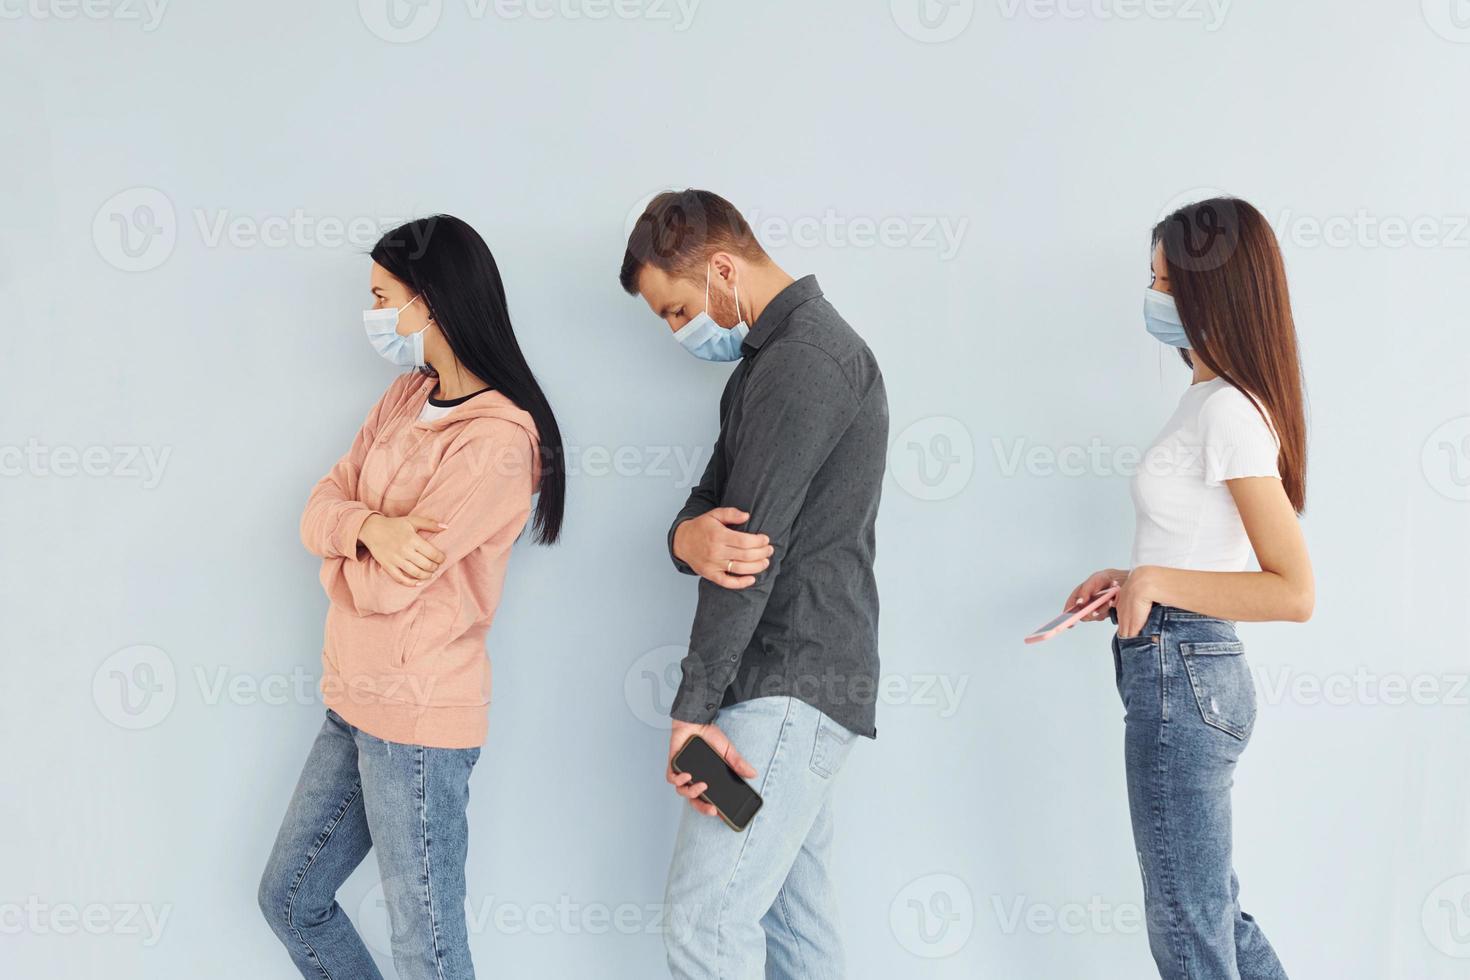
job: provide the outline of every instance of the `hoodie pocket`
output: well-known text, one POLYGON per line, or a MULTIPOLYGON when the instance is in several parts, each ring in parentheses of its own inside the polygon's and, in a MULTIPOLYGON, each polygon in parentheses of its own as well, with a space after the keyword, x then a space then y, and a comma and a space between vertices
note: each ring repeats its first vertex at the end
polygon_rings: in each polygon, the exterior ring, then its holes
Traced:
POLYGON ((394 662, 397 667, 405 667, 418 651, 425 618, 425 604, 421 601, 412 604, 409 614, 395 651, 394 662))

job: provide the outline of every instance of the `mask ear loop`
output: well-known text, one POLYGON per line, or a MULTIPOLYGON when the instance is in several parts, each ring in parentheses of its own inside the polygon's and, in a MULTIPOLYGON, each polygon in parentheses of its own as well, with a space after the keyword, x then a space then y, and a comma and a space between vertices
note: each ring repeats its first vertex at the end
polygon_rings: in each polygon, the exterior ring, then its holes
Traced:
MULTIPOLYGON (((396 312, 400 315, 405 310, 422 298, 422 294, 416 294, 409 303, 400 308, 396 312)), ((434 319, 431 313, 427 318, 425 327, 415 333, 421 334, 426 331, 428 327, 434 323, 434 319)))
MULTIPOLYGON (((425 327, 409 335, 414 339, 410 342, 414 348, 416 361, 423 361, 424 364, 416 365, 417 369, 428 365, 423 355, 423 337, 427 330, 435 322, 431 314, 426 320, 425 327)), ((415 295, 411 300, 397 311, 400 316, 402 312, 422 298, 422 293, 415 295)))

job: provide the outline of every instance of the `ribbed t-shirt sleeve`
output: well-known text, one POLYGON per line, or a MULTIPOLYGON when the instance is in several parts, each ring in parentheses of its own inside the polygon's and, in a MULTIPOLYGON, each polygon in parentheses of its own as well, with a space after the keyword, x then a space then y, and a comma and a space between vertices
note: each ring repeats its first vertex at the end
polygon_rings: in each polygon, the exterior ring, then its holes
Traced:
POLYGON ((1227 480, 1251 477, 1279 477, 1278 457, 1279 445, 1275 433, 1250 398, 1240 391, 1227 385, 1208 399, 1202 407, 1200 415, 1200 429, 1203 446, 1205 482, 1216 487, 1227 480))

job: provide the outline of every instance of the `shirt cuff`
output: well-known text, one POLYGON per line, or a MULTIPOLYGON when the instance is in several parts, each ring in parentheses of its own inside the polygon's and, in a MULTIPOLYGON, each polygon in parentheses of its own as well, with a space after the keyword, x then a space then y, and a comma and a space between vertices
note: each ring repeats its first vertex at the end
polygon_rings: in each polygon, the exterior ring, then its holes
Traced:
POLYGON ((677 530, 683 523, 693 518, 682 515, 675 520, 668 533, 667 542, 669 555, 676 569, 682 574, 693 575, 697 574, 691 567, 676 556, 674 552, 674 541, 677 530))
POLYGON ((359 537, 362 526, 369 517, 377 512, 364 506, 359 509, 352 511, 340 520, 337 532, 337 549, 340 554, 349 559, 356 560, 360 559, 359 537))
POLYGON ((683 675, 669 714, 673 719, 694 724, 707 724, 714 720, 722 703, 724 690, 728 687, 728 683, 720 684, 711 683, 714 679, 708 674, 706 665, 691 652, 682 665, 683 675))
POLYGON ((713 722, 718 714, 721 698, 711 692, 705 691, 687 693, 681 690, 675 700, 669 715, 675 720, 692 724, 708 724, 713 722))

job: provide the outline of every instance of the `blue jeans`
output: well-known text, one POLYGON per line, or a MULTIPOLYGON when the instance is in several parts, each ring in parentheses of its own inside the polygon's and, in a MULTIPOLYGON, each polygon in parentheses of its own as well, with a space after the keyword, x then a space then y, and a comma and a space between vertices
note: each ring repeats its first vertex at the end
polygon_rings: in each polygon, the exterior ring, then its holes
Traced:
POLYGON ((304 977, 314 980, 381 980, 381 973, 334 894, 372 848, 376 853, 392 934, 393 961, 402 980, 458 980, 475 976, 468 947, 465 893, 468 781, 480 749, 444 749, 388 743, 348 724, 331 709, 311 750, 280 829, 258 889, 261 910, 304 977))
POLYGON ((1155 604, 1139 636, 1112 640, 1118 690, 1125 706, 1125 756, 1132 828, 1143 880, 1148 934, 1153 955, 1163 980, 1286 980, 1285 971, 1256 921, 1241 910, 1232 859, 1231 791, 1235 764, 1249 741, 1256 715, 1255 687, 1232 622, 1155 604))
POLYGON ((669 969, 678 980, 838 980, 845 976, 834 889, 828 870, 834 832, 832 786, 856 736, 804 701, 783 696, 752 699, 721 710, 715 723, 759 773, 753 783, 764 804, 744 832, 732 832, 719 818, 703 816, 684 803, 667 888, 667 952, 669 969))

